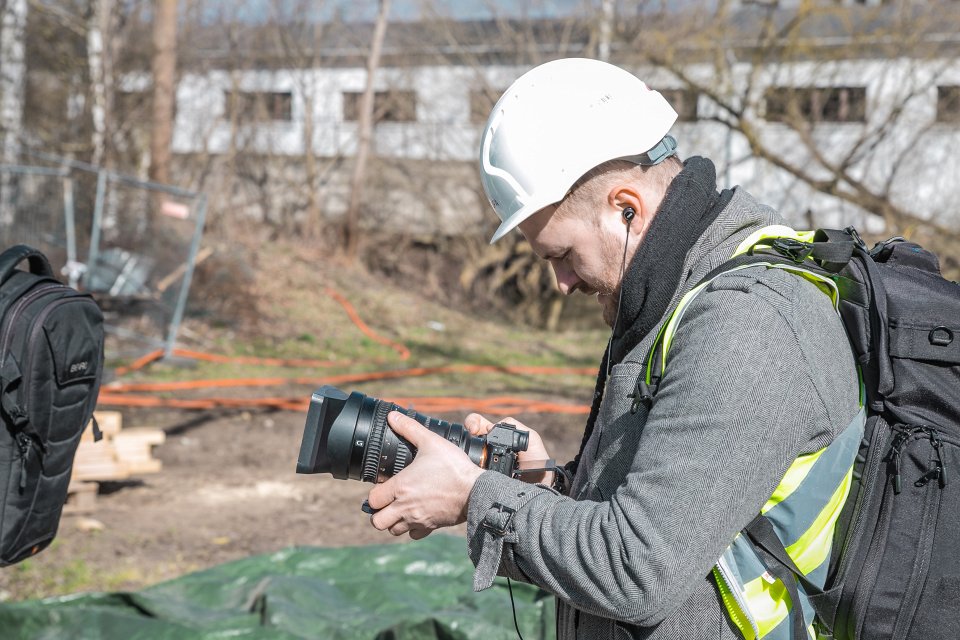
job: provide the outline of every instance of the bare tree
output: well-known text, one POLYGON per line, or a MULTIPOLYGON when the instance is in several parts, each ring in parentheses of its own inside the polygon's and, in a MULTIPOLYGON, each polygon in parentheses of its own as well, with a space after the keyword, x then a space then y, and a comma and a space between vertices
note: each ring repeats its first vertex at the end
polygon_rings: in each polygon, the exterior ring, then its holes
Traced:
POLYGON ((598 32, 598 58, 604 61, 608 61, 610 56, 611 44, 615 14, 615 0, 600 0, 600 6, 598 32))
POLYGON ((800 201, 814 196, 822 206, 827 195, 843 208, 873 214, 884 222, 888 233, 919 226, 960 239, 953 227, 925 211, 918 210, 917 183, 932 179, 936 155, 926 151, 935 121, 927 105, 948 68, 956 66, 956 57, 943 44, 944 27, 941 9, 916 5, 906 12, 892 6, 863 7, 804 2, 792 8, 778 8, 777 2, 757 7, 721 1, 714 12, 648 16, 621 30, 621 60, 633 64, 652 64, 666 87, 679 87, 678 97, 705 108, 701 116, 694 106, 688 117, 726 127, 730 164, 747 166, 745 171, 773 176, 800 201))
POLYGON ((285 60, 285 65, 293 69, 293 82, 302 100, 302 157, 304 176, 303 194, 306 201, 305 224, 294 225, 300 230, 312 231, 318 229, 323 215, 320 190, 321 184, 328 179, 332 168, 339 165, 340 156, 318 159, 315 140, 324 123, 318 122, 317 113, 321 96, 318 85, 319 70, 322 66, 321 55, 324 36, 331 25, 318 21, 311 11, 322 9, 324 4, 309 0, 288 5, 273 6, 271 17, 271 34, 285 60))
MULTIPOLYGON (((19 139, 22 121, 26 72, 25 49, 25 36, 28 4, 26 0, 5 0, 2 5, 2 23, 0 23, 0 164, 15 164, 19 152, 19 139)), ((13 222, 12 189, 13 185, 8 172, 0 174, 0 225, 7 226, 13 222)))
MULTIPOLYGON (((426 3, 424 29, 435 41, 436 63, 456 66, 468 71, 470 121, 479 131, 497 100, 510 83, 525 69, 556 57, 609 55, 614 34, 615 2, 611 0, 584 1, 586 11, 551 17, 519 17, 507 14, 490 4, 491 19, 474 24, 464 23, 451 17, 442 3, 426 3)), ((462 258, 458 282, 470 299, 483 302, 525 322, 556 329, 572 301, 558 292, 550 267, 514 236, 489 246, 488 238, 493 229, 482 226, 480 234, 463 234, 453 240, 457 247, 449 252, 462 258)), ((478 181, 473 184, 476 207, 486 210, 489 206, 478 181)), ((546 3, 533 2, 523 5, 532 14, 549 14, 546 3)), ((493 220, 485 210, 482 219, 493 220)))
POLYGON ((154 6, 155 10, 153 29, 154 50, 152 67, 153 77, 153 117, 152 121, 150 178, 157 182, 166 183, 170 182, 171 145, 173 130, 174 104, 175 100, 177 0, 155 0, 154 6))
POLYGON ((93 130, 91 142, 92 150, 90 162, 95 165, 113 166, 112 152, 114 145, 115 59, 118 50, 117 9, 115 0, 92 0, 89 15, 87 34, 87 54, 91 85, 90 89, 92 100, 91 111, 93 130))
POLYGON ((374 29, 367 65, 366 85, 359 105, 357 146, 350 186, 350 198, 344 222, 344 250, 347 257, 352 260, 356 255, 358 240, 358 221, 360 213, 367 158, 370 150, 374 123, 374 76, 379 65, 382 46, 387 26, 391 0, 379 0, 379 9, 374 29))

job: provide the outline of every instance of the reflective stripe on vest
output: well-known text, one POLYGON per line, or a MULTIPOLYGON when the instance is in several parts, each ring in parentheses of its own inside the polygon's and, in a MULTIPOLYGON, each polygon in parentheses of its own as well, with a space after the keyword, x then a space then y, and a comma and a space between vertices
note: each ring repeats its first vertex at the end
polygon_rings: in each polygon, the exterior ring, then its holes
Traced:
MULTIPOLYGON (((861 408, 852 421, 830 445, 816 452, 799 456, 791 465, 761 511, 770 521, 790 557, 811 582, 823 587, 826 579, 835 524, 849 492, 853 467, 863 433, 866 416, 863 405, 864 389, 861 381, 860 390, 861 408)), ((713 575, 729 617, 745 639, 791 640, 793 625, 793 604, 784 585, 769 573, 746 535, 740 533, 726 549, 713 569, 713 575)), ((655 342, 663 341, 661 371, 666 371, 667 354, 680 321, 689 305, 710 283, 713 279, 702 283, 683 296, 668 321, 664 323, 655 342)), ((839 292, 833 280, 799 265, 759 262, 734 268, 714 277, 742 269, 761 266, 786 270, 810 281, 830 296, 836 311, 839 304, 839 292)), ((762 241, 771 238, 790 238, 805 242, 812 242, 813 232, 797 232, 785 226, 775 225, 755 231, 738 248, 733 257, 744 253, 752 247, 764 247, 762 241)), ((813 623, 815 613, 802 584, 797 584, 805 622, 813 623)), ((647 363, 646 382, 651 383, 654 356, 657 350, 653 348, 647 363)), ((817 638, 811 623, 807 628, 811 638, 817 638)))

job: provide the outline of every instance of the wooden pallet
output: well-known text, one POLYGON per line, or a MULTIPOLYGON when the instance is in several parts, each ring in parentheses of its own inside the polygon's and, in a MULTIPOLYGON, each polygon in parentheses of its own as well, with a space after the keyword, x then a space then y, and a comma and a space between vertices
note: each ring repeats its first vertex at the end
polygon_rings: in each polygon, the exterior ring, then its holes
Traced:
POLYGON ((92 428, 89 424, 82 436, 74 461, 71 485, 78 483, 112 481, 124 480, 136 475, 159 472, 162 467, 161 461, 152 457, 152 447, 164 442, 165 434, 162 430, 142 427, 122 428, 122 416, 120 412, 108 411, 97 411, 94 415, 103 434, 101 441, 95 442, 93 437, 92 428))

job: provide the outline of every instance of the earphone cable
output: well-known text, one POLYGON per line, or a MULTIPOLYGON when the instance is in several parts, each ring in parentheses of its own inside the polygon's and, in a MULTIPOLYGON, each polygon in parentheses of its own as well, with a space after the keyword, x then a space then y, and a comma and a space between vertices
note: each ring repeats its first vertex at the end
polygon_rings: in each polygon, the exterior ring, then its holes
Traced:
POLYGON ((507 582, 514 622, 517 635, 519 640, 523 640, 523 638, 519 628, 512 589, 511 581, 509 577, 507 577, 507 582))
POLYGON ((623 298, 623 282, 625 275, 626 260, 629 243, 629 235, 632 223, 632 216, 627 219, 626 235, 621 264, 621 276, 616 315, 615 320, 610 339, 607 348, 607 365, 606 376, 609 377, 611 365, 611 360, 612 342, 619 324, 621 307, 623 298))

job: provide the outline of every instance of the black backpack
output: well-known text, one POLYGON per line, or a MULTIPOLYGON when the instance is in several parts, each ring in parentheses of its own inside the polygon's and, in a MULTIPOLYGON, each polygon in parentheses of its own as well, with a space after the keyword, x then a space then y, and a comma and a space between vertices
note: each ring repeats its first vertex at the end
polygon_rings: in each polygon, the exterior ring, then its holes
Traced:
POLYGON ((57 281, 44 254, 20 244, 0 254, 0 567, 16 563, 44 549, 54 539, 68 491, 74 457, 81 435, 92 416, 98 394, 103 362, 103 315, 93 299, 57 281), (14 268, 23 260, 28 260, 29 273, 14 268))
POLYGON ((789 239, 764 241, 765 247, 733 259, 715 270, 714 274, 751 261, 800 263, 834 279, 840 294, 840 313, 862 374, 867 396, 868 419, 854 471, 854 483, 837 526, 825 592, 808 582, 795 566, 776 536, 750 525, 746 533, 805 588, 815 606, 823 637, 839 640, 955 640, 960 637, 960 284, 942 278, 936 255, 898 236, 868 249, 853 227, 843 231, 818 230, 810 243, 789 239))

